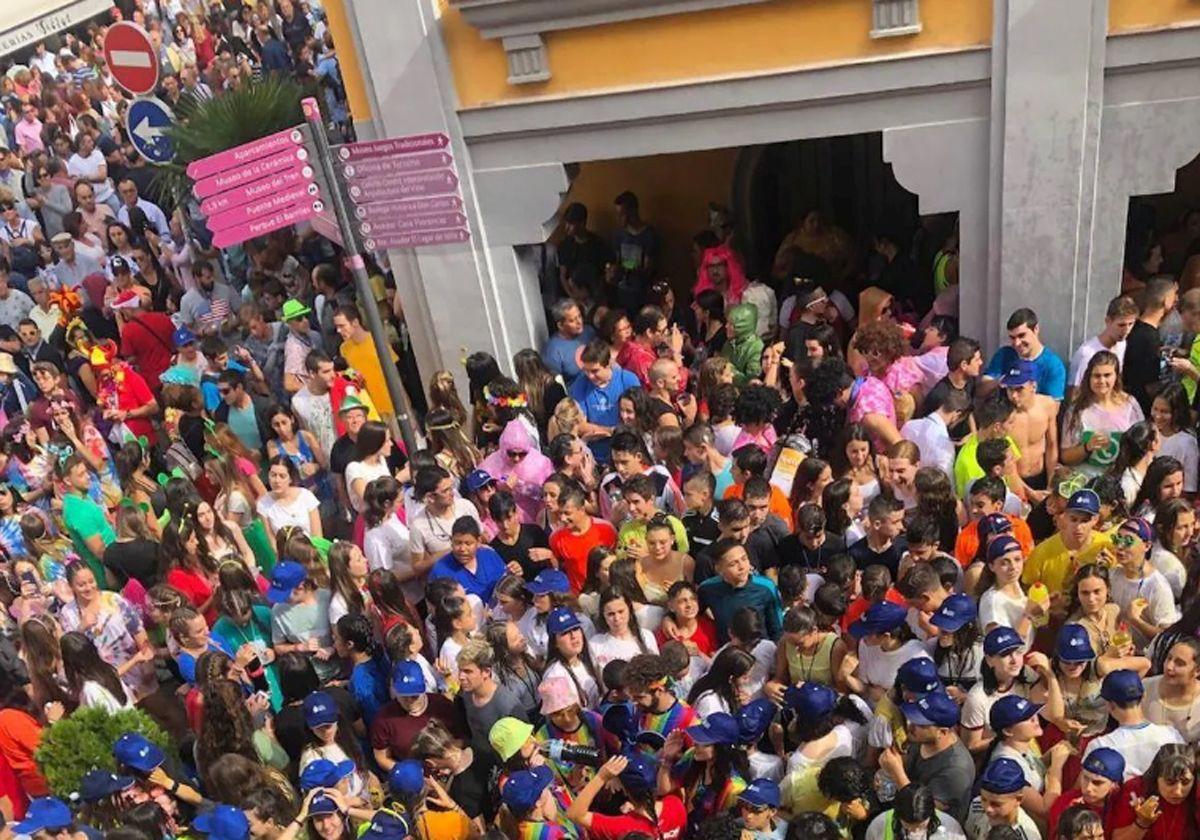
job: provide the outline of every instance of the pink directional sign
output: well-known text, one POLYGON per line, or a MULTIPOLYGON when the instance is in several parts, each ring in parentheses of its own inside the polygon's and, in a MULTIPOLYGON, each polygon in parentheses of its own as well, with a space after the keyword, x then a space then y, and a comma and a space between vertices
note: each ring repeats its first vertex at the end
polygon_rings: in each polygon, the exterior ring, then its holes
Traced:
POLYGON ((293 204, 319 198, 320 193, 316 183, 302 183, 287 189, 274 193, 260 200, 238 206, 208 217, 206 223, 210 231, 217 232, 269 215, 286 208, 293 204))
POLYGON ((458 186, 458 179, 451 169, 441 169, 427 172, 411 173, 396 176, 378 177, 360 185, 351 185, 348 189, 351 198, 357 203, 383 199, 391 199, 421 196, 430 196, 454 193, 458 186))
POLYGON ((245 223, 236 225, 214 233, 212 245, 219 248, 227 247, 309 219, 324 208, 323 201, 308 199, 297 204, 292 205, 270 215, 256 218, 245 223))
POLYGON ((311 183, 314 177, 314 173, 310 166, 290 169, 275 175, 251 182, 206 198, 200 205, 201 213, 210 217, 237 206, 257 201, 281 191, 311 183))
POLYGON ((213 155, 190 163, 186 170, 189 177, 195 181, 212 175, 303 144, 307 136, 305 127, 297 126, 213 155))
POLYGON ((448 195, 408 200, 384 201, 358 205, 355 209, 355 214, 361 219, 371 221, 386 220, 396 216, 449 212, 461 210, 463 206, 462 199, 456 195, 448 195))
POLYGON ((368 238, 363 243, 365 248, 370 251, 384 250, 392 248, 402 248, 466 242, 469 238, 469 232, 464 228, 452 228, 452 229, 429 231, 410 234, 400 234, 368 238))
POLYGON ((222 192, 281 172, 303 168, 308 158, 308 152, 303 146, 286 149, 270 156, 197 180, 193 187, 193 192, 197 198, 204 199, 222 192))
POLYGON ((468 221, 463 214, 455 212, 416 216, 398 216, 378 222, 361 222, 359 226, 362 234, 378 239, 388 237, 394 234, 403 234, 465 226, 468 221))
POLYGON ((449 136, 439 133, 430 133, 389 139, 348 144, 336 147, 334 151, 338 158, 344 162, 354 162, 364 159, 445 149, 449 144, 449 136))
POLYGON ((362 181, 372 176, 428 170, 453 166, 453 158, 446 152, 432 152, 411 155, 399 155, 390 157, 365 159, 353 164, 349 163, 342 165, 343 173, 348 178, 362 181))

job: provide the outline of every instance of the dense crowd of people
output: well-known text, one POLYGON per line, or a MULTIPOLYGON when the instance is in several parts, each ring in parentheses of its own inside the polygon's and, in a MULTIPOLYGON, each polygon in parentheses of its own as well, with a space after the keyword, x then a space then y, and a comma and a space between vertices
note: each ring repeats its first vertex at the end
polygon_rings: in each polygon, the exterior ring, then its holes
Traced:
MULTIPOLYGON (((120 126, 126 104, 100 59, 102 24, 50 51, 43 43, 4 76, 0 210, 0 809, 6 832, 39 840, 290 839, 793 840, 1184 840, 1200 831, 1196 747, 1200 734, 1200 608, 1196 518, 1200 292, 1163 273, 1198 249, 1181 231, 1134 261, 1098 332, 1065 360, 1044 344, 1034 309, 1013 311, 998 349, 959 334, 955 231, 879 232, 866 249, 816 212, 805 214, 761 271, 749 264, 730 213, 715 205, 693 243, 696 279, 680 286, 662 279, 660 238, 631 192, 616 197, 617 231, 593 233, 583 204, 567 205, 548 274, 550 339, 502 361, 480 351, 427 378, 418 451, 396 442, 381 355, 391 350, 408 372, 401 310, 386 272, 372 264, 372 301, 358 300, 336 249, 313 233, 288 231, 218 252, 180 209, 165 206, 120 126), (127 716, 131 727, 67 790, 39 746, 80 712, 127 716), (394 348, 378 348, 364 327, 363 305, 386 311, 394 348)), ((274 72, 318 83, 334 131, 349 125, 331 41, 307 5, 121 1, 116 16, 143 22, 161 48, 162 97, 213 96, 274 72)))

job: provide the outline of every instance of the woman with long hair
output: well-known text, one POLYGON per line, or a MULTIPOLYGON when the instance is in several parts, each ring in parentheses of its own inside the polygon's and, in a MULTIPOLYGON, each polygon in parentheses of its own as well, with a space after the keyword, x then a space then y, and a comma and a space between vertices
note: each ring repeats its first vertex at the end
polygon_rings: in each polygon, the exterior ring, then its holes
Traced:
POLYGON ((964 744, 975 754, 979 754, 991 744, 988 714, 991 707, 999 698, 1012 694, 1017 694, 1034 702, 1044 702, 1050 693, 1049 684, 1052 674, 1049 659, 1039 652, 1026 654, 1026 645, 1016 632, 1007 627, 997 627, 984 636, 984 661, 980 668, 980 679, 968 693, 962 708, 961 724, 964 744))
POLYGON ((513 618, 506 620, 492 620, 484 627, 484 637, 491 646, 494 654, 494 675, 498 683, 508 689, 517 699, 521 707, 531 715, 530 719, 536 719, 538 712, 538 686, 541 680, 541 674, 537 662, 529 652, 527 642, 513 618))
POLYGON ((876 468, 875 451, 873 441, 865 426, 860 423, 847 423, 832 453, 832 465, 834 474, 837 478, 848 477, 858 486, 865 506, 881 491, 880 478, 876 468))
POLYGON ((658 653, 658 646, 652 632, 642 629, 639 625, 632 600, 622 592, 610 587, 601 594, 599 605, 598 633, 589 640, 588 645, 593 662, 601 671, 611 661, 618 659, 627 661, 636 654, 658 653))
POLYGON ((1105 471, 1117 457, 1118 448, 1113 436, 1146 419, 1138 402, 1124 391, 1121 385, 1120 362, 1114 354, 1106 350, 1100 350, 1091 358, 1064 420, 1060 457, 1061 462, 1074 467, 1091 477, 1105 471))
POLYGON ((300 473, 294 462, 286 456, 278 456, 270 460, 268 474, 269 492, 259 498, 256 504, 257 511, 267 525, 268 533, 273 534, 290 525, 302 530, 311 537, 323 537, 323 531, 319 510, 320 502, 312 492, 302 486, 300 473))
POLYGON ((526 348, 517 352, 513 358, 513 369, 518 383, 528 398, 529 409, 536 421, 541 440, 548 440, 548 422, 560 401, 566 398, 566 391, 547 367, 538 351, 526 348))
POLYGON ((948 695, 961 705, 969 692, 979 680, 984 655, 974 599, 967 595, 960 593, 946 599, 930 619, 931 624, 938 629, 937 644, 933 652, 933 657, 939 677, 948 695))
POLYGON ((50 796, 49 787, 34 757, 39 747, 43 728, 24 686, 17 684, 11 675, 0 672, 0 755, 12 769, 23 791, 28 798, 50 796))
POLYGON ((823 491, 820 505, 826 517, 826 533, 835 536, 848 546, 865 536, 865 527, 862 521, 865 508, 861 486, 848 476, 844 476, 828 484, 823 491))
POLYGON ((1196 760, 1195 749, 1191 744, 1167 744, 1161 747, 1144 774, 1129 779, 1114 803, 1109 825, 1114 840, 1184 840, 1194 836, 1196 760))
POLYGON ((725 301, 723 295, 714 289, 706 289, 697 294, 690 305, 696 324, 695 340, 693 344, 697 360, 701 366, 710 359, 719 358, 727 338, 725 327, 725 301))
POLYGON ((389 701, 390 670, 384 650, 376 641, 372 623, 365 613, 343 615, 332 627, 335 649, 341 658, 350 663, 351 671, 347 685, 361 712, 364 724, 369 727, 378 711, 389 701))
POLYGON ((466 410, 459 397, 456 383, 453 374, 445 370, 439 370, 434 373, 430 380, 428 391, 430 415, 436 411, 445 411, 458 425, 460 430, 465 429, 469 418, 466 410))
POLYGON ((256 518, 255 505, 260 495, 258 487, 262 484, 256 473, 253 482, 239 467, 234 459, 209 455, 204 462, 204 473, 210 483, 216 490, 214 507, 219 517, 235 524, 242 529, 249 527, 256 518))
POLYGON ((659 793, 679 787, 689 808, 689 823, 696 825, 735 807, 738 797, 747 786, 750 770, 746 749, 738 743, 738 721, 731 715, 718 712, 706 718, 704 724, 672 731, 660 751, 659 793), (685 751, 689 738, 692 746, 685 751))
POLYGON ((164 531, 160 552, 159 579, 185 594, 193 606, 202 613, 210 624, 216 620, 214 605, 214 594, 216 583, 216 568, 200 549, 200 538, 193 521, 194 507, 188 505, 185 518, 173 519, 164 531))
POLYGON ((261 589, 243 563, 227 561, 218 568, 215 602, 219 617, 213 625, 211 634, 221 647, 234 653, 239 664, 244 668, 247 678, 259 688, 268 690, 273 710, 281 708, 282 697, 272 644, 271 615, 270 608, 262 602, 261 589))
POLYGON ((383 423, 369 421, 360 429, 355 445, 354 461, 347 465, 344 473, 350 503, 353 509, 360 516, 355 526, 356 542, 361 545, 363 524, 361 516, 366 507, 364 497, 366 487, 371 481, 391 475, 391 471, 387 460, 394 446, 390 433, 383 423))
POLYGON ((203 714, 194 749, 197 771, 206 788, 211 789, 209 771, 212 763, 222 756, 231 753, 238 754, 249 760, 282 769, 287 766, 287 755, 266 727, 256 727, 242 689, 238 683, 228 679, 216 679, 209 682, 203 690, 203 714))
POLYGON ((1146 677, 1143 682, 1145 693, 1141 702, 1147 719, 1154 723, 1173 726, 1187 743, 1195 743, 1200 736, 1200 640, 1193 637, 1180 639, 1171 645, 1164 661, 1162 673, 1154 676, 1146 677))
POLYGON ((726 647, 716 654, 710 667, 692 686, 687 696, 687 702, 694 708, 699 719, 705 719, 712 713, 736 714, 751 698, 748 688, 750 674, 756 663, 754 657, 742 650, 732 647, 726 647))
POLYGON ((127 442, 116 451, 113 457, 114 468, 124 497, 142 512, 147 528, 157 537, 162 534, 157 517, 165 510, 165 495, 162 488, 150 475, 150 451, 137 440, 132 440, 127 442))
POLYGON ((461 422, 449 410, 442 408, 434 408, 426 415, 426 430, 428 435, 429 447, 437 459, 438 464, 446 469, 454 478, 463 478, 473 470, 478 462, 482 459, 482 455, 464 432, 461 422))
POLYGON ((1200 484, 1198 477, 1200 470, 1200 446, 1195 435, 1195 415, 1191 409, 1187 393, 1180 382, 1172 382, 1163 387, 1154 398, 1150 411, 1150 418, 1159 433, 1160 438, 1159 457, 1170 456, 1179 461, 1184 467, 1184 493, 1195 494, 1200 484))
POLYGON ((808 457, 798 465, 789 500, 792 510, 797 512, 805 504, 821 504, 824 491, 834 481, 832 467, 826 462, 816 457, 808 457))
POLYGON ((927 515, 939 524, 939 550, 952 556, 960 527, 964 520, 962 505, 955 497, 954 488, 949 476, 937 467, 922 467, 917 470, 914 482, 917 500, 916 513, 927 515))
POLYGON ((158 684, 153 665, 154 653, 137 610, 117 593, 100 590, 92 570, 83 561, 75 561, 68 565, 66 574, 74 599, 63 606, 58 616, 64 632, 81 631, 93 642, 103 660, 114 667, 122 680, 130 689, 135 700, 140 700, 157 691, 158 684))
POLYGON ((336 540, 328 551, 328 562, 332 596, 329 608, 329 618, 331 625, 336 625, 339 619, 348 614, 364 615, 370 605, 370 592, 367 586, 369 570, 368 561, 361 549, 353 544, 343 540, 336 540))
POLYGON ((1169 500, 1185 498, 1185 470, 1182 463, 1169 455, 1158 455, 1150 461, 1136 496, 1128 507, 1129 515, 1137 515, 1152 522, 1160 505, 1169 500))
POLYGON ((1096 563, 1087 563, 1078 568, 1067 589, 1068 601, 1068 622, 1079 624, 1087 630, 1091 646, 1095 650, 1103 651, 1109 648, 1118 629, 1119 606, 1112 600, 1109 567, 1096 563))
POLYGON ((64 674, 67 686, 77 708, 96 707, 112 712, 132 707, 133 697, 113 666, 101 659, 94 643, 83 633, 74 631, 64 633, 59 641, 64 674))
POLYGON ((798 605, 790 608, 784 616, 782 636, 777 646, 773 681, 764 686, 764 692, 776 702, 781 701, 784 690, 787 686, 813 681, 834 686, 847 649, 837 634, 823 629, 818 625, 816 613, 810 606, 798 605))
POLYGON ((710 402, 713 395, 720 386, 731 386, 733 382, 734 370, 730 361, 723 356, 717 355, 705 359, 699 366, 696 378, 697 387, 696 396, 698 411, 697 421, 708 421, 711 417, 710 402))
POLYGON ((244 564, 247 569, 255 570, 257 566, 256 559, 240 529, 233 523, 217 516, 212 505, 203 500, 190 509, 191 521, 199 542, 199 551, 207 567, 216 568, 226 561, 230 560, 244 564))
POLYGON ((266 413, 267 422, 272 431, 272 437, 263 444, 269 459, 284 456, 294 463, 301 477, 301 485, 313 493, 325 509, 336 505, 336 496, 328 468, 328 460, 315 435, 306 429, 301 429, 290 407, 282 405, 273 405, 266 413))
POLYGON ((1171 587, 1172 593, 1177 602, 1182 596, 1188 577, 1188 567, 1192 560, 1193 544, 1196 533, 1196 514, 1189 502, 1181 498, 1173 498, 1161 503, 1157 509, 1153 524, 1155 539, 1149 558, 1154 568, 1166 578, 1171 587))
POLYGON ((578 617, 565 607, 557 607, 551 610, 546 624, 548 633, 547 665, 542 679, 554 676, 566 676, 572 681, 578 694, 588 708, 594 708, 600 701, 603 686, 600 668, 594 663, 578 617))
POLYGON ((29 677, 28 692, 34 707, 44 710, 48 703, 59 702, 69 712, 75 708, 75 699, 67 689, 66 679, 62 672, 62 662, 59 641, 60 630, 53 616, 48 614, 34 616, 20 625, 19 636, 20 642, 19 651, 29 677))
POLYGON ((786 733, 786 747, 795 747, 788 757, 787 775, 797 810, 808 810, 820 799, 817 781, 821 768, 836 758, 848 756, 862 761, 866 741, 865 732, 869 717, 869 708, 854 694, 839 699, 831 687, 815 682, 809 682, 787 691, 785 703, 795 716, 786 733))
POLYGON ((370 481, 364 493, 364 527, 363 548, 370 570, 389 571, 401 586, 406 600, 413 604, 419 604, 424 596, 422 575, 412 565, 409 530, 401 519, 404 501, 401 484, 390 475, 370 481))
POLYGON ((1127 510, 1133 510, 1149 468, 1159 449, 1159 435, 1154 425, 1148 421, 1142 419, 1125 430, 1119 439, 1117 456, 1106 474, 1119 480, 1127 510))

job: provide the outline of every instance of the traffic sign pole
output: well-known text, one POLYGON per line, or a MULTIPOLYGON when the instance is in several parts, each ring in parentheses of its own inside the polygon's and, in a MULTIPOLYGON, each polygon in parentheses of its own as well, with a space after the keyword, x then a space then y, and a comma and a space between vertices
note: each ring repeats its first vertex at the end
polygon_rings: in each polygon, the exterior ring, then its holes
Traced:
MULTIPOLYGON (((386 384, 396 413, 389 421, 394 435, 398 431, 410 457, 419 448, 412 423, 412 410, 408 396, 390 350, 390 345, 359 247, 356 227, 340 190, 336 186, 339 182, 335 161, 325 130, 317 101, 309 96, 301 101, 303 113, 311 131, 316 161, 330 187, 328 199, 332 206, 354 277, 358 296, 367 317, 368 327, 380 356, 380 361, 386 384)), ((420 150, 444 147, 435 145, 437 141, 427 141, 420 150)))

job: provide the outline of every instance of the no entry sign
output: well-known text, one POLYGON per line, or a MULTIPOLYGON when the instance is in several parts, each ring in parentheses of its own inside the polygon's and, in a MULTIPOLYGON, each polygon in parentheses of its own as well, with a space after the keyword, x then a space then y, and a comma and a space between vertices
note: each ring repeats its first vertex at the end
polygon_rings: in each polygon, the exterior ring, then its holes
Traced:
POLYGON ((132 22, 122 21, 112 25, 106 34, 104 46, 104 58, 116 82, 126 90, 135 95, 142 95, 153 91, 157 86, 159 78, 159 68, 158 57, 146 31, 132 22))

